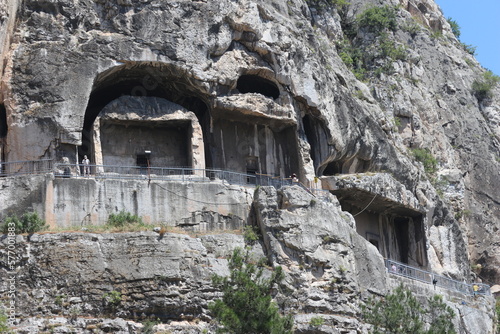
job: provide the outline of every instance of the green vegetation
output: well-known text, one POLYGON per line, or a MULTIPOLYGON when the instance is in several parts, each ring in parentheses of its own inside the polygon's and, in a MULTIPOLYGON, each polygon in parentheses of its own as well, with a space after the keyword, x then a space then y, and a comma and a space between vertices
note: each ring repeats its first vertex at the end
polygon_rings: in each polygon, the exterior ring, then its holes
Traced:
POLYGON ((461 33, 461 29, 458 23, 450 17, 448 17, 447 20, 451 27, 453 33, 457 39, 460 37, 461 33))
POLYGON ((403 30, 407 32, 413 37, 415 37, 417 33, 421 31, 423 27, 414 20, 410 20, 409 22, 405 23, 405 24, 402 28, 403 30))
MULTIPOLYGON (((496 316, 497 328, 500 328, 500 298, 497 298, 496 301, 496 308, 495 306, 496 312, 496 316)), ((498 334, 498 331, 497 332, 498 334)))
POLYGON ((394 292, 381 299, 371 299, 363 309, 363 316, 367 322, 373 324, 372 334, 454 334, 456 333, 452 320, 454 317, 454 311, 444 303, 441 296, 436 295, 428 299, 427 303, 427 307, 424 307, 409 290, 400 285, 394 292), (424 323, 430 323, 430 327, 426 331, 424 323))
POLYGON ((276 267, 268 279, 263 278, 264 260, 256 264, 250 262, 248 252, 242 255, 242 249, 236 247, 229 261, 230 276, 226 277, 214 275, 212 279, 213 286, 223 292, 223 297, 209 305, 209 309, 220 324, 219 332, 224 332, 238 334, 256 333, 283 334, 292 333, 293 321, 291 316, 280 316, 277 304, 273 302, 270 294, 274 286, 280 282, 284 277, 281 267, 276 267))
POLYGON ((403 45, 396 45, 395 41, 391 40, 386 33, 382 33, 381 36, 379 44, 382 52, 382 56, 390 58, 392 60, 405 60, 406 58, 406 47, 403 45))
POLYGON ((120 292, 118 291, 113 290, 113 291, 106 293, 103 295, 103 299, 105 303, 113 309, 114 309, 120 304, 122 300, 122 296, 120 292))
POLYGON ((432 174, 436 172, 437 170, 437 160, 428 149, 416 148, 412 150, 412 154, 415 159, 420 162, 424 165, 424 169, 428 174, 432 174))
POLYGON ((134 224, 143 224, 142 219, 136 215, 132 215, 131 213, 123 211, 121 211, 117 214, 110 214, 108 218, 107 225, 108 225, 112 227, 123 227, 127 225, 134 224))
POLYGON ((363 56, 363 49, 354 46, 348 39, 345 39, 336 45, 339 49, 339 55, 346 66, 351 69, 354 74, 358 80, 363 80, 366 74, 363 56))
POLYGON ((309 6, 316 7, 322 9, 333 6, 337 7, 341 7, 350 5, 350 3, 346 0, 306 0, 306 2, 309 6))
POLYGON ((396 14, 397 7, 393 6, 382 6, 380 7, 370 7, 357 16, 355 20, 344 24, 343 28, 346 33, 346 38, 337 44, 338 53, 343 61, 352 71, 358 80, 364 80, 371 75, 378 76, 383 73, 392 73, 394 69, 393 62, 399 60, 405 60, 407 57, 407 50, 405 45, 397 43, 391 36, 391 31, 395 31, 397 27, 396 14), (375 34, 369 41, 364 38, 357 38, 359 31, 367 31, 375 34))
POLYGON ((153 334, 155 333, 154 328, 159 322, 158 321, 154 321, 148 320, 142 323, 144 327, 143 328, 141 332, 143 334, 153 334))
POLYGON ((4 221, 4 223, 1 228, 2 232, 6 234, 10 232, 15 234, 26 233, 30 234, 44 230, 48 227, 43 219, 40 218, 36 212, 31 213, 25 213, 19 219, 16 215, 7 217, 4 221))
POLYGON ((476 53, 476 46, 471 45, 463 43, 461 43, 462 48, 467 52, 472 55, 475 55, 476 53))
POLYGON ((64 301, 64 298, 65 300, 67 296, 63 294, 64 295, 57 295, 55 298, 55 304, 59 306, 62 306, 64 301))
MULTIPOLYGON (((447 20, 451 27, 453 33, 458 40, 459 40, 461 33, 461 29, 458 23, 450 17, 447 20)), ((476 51, 476 47, 472 45, 467 44, 460 42, 460 44, 465 51, 472 55, 475 55, 476 51)))
POLYGON ((321 317, 312 317, 309 322, 310 325, 314 327, 318 327, 323 325, 324 323, 324 319, 321 317))
POLYGON ((441 39, 443 36, 442 32, 439 30, 437 30, 432 32, 431 37, 433 39, 441 39))
POLYGON ((244 228, 243 235, 244 239, 247 244, 252 245, 254 244, 261 238, 259 229, 255 226, 245 226, 244 228))
POLYGON ((396 116, 396 117, 393 118, 393 122, 395 129, 395 131, 399 130, 399 129, 402 125, 401 118, 396 116))
POLYGON ((371 32, 379 34, 387 29, 393 31, 397 30, 396 12, 395 7, 386 5, 386 6, 368 8, 357 17, 357 22, 360 29, 366 29, 371 32))
POLYGON ((455 219, 458 220, 463 217, 467 217, 471 215, 472 213, 472 211, 465 209, 461 210, 460 210, 455 213, 455 219))
POLYGON ((428 298, 428 309, 426 313, 430 326, 428 330, 422 333, 429 334, 439 333, 446 334, 455 334, 456 332, 452 321, 455 315, 454 311, 443 300, 442 296, 438 295, 434 295, 433 297, 428 298))
POLYGON ((494 86, 500 82, 500 77, 494 74, 490 71, 484 72, 482 80, 475 80, 472 85, 472 89, 473 93, 478 100, 480 102, 484 100, 492 97, 491 91, 494 86))
POLYGON ((11 333, 10 327, 8 325, 8 318, 5 312, 4 306, 0 303, 0 333, 11 333))

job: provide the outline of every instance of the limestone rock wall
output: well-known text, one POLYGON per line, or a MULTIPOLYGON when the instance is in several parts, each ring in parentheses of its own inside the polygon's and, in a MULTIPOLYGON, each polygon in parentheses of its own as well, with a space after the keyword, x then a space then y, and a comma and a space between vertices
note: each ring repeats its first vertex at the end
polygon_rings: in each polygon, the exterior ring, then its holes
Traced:
MULTIPOLYGON (((1 102, 5 108, 5 136, 0 140, 2 161, 30 160, 45 158, 75 162, 85 153, 93 123, 105 106, 122 95, 161 97, 179 105, 195 114, 201 127, 207 167, 246 169, 259 157, 259 166, 269 173, 286 174, 296 172, 305 184, 317 176, 365 172, 390 172, 419 202, 427 216, 425 229, 430 267, 460 279, 471 279, 470 265, 482 264, 480 275, 485 282, 498 283, 500 269, 499 244, 500 204, 498 200, 499 169, 500 87, 493 88, 491 98, 478 100, 471 88, 474 80, 480 80, 485 71, 452 34, 446 19, 432 0, 354 0, 346 7, 329 6, 317 8, 302 0, 175 1, 71 0, 7 0, 0 4, 1 102), (387 32, 387 39, 404 50, 404 58, 390 60, 378 48, 380 37, 365 29, 350 29, 357 15, 372 5, 402 5, 396 9, 397 30, 387 32), (341 59, 342 45, 349 37, 354 46, 370 52, 365 80, 361 82, 341 59), (426 148, 437 160, 437 172, 428 174, 412 154, 413 148, 426 148), (265 89, 246 93, 239 80, 243 75, 258 76, 265 89), (222 141, 231 147, 230 155, 250 160, 233 162, 221 151, 222 141), (224 141, 224 127, 238 123, 247 127, 232 126, 234 134, 224 141), (296 155, 289 159, 284 144, 296 155)), ((29 207, 32 194, 19 190, 27 202, 19 203, 19 207, 29 207)), ((2 187, 11 187, 10 182, 1 180, 2 187)))
MULTIPOLYGON (((57 327, 59 331, 86 333, 101 332, 140 333, 145 320, 159 320, 163 323, 155 327, 157 331, 165 330, 174 333, 216 333, 207 305, 221 294, 212 287, 210 280, 213 274, 228 275, 227 258, 234 248, 247 246, 242 235, 228 233, 191 235, 174 233, 159 234, 149 231, 129 233, 80 233, 36 234, 16 237, 15 257, 10 259, 15 263, 15 276, 7 272, 6 256, 8 241, 6 235, 0 238, 1 278, 0 293, 5 294, 10 288, 7 278, 14 277, 17 289, 16 300, 16 333, 34 333, 57 327)), ((262 239, 249 248, 253 259, 267 258, 271 267, 282 266, 285 276, 282 287, 276 290, 274 297, 283 312, 293 315, 296 333, 367 333, 368 329, 361 316, 361 305, 371 296, 385 294, 399 284, 387 274, 383 259, 374 246, 354 232, 352 216, 340 210, 340 205, 333 196, 327 201, 319 201, 299 187, 289 187, 277 192, 273 187, 262 187, 257 190, 253 204, 256 210, 255 222, 262 234, 262 239), (322 317, 325 323, 319 327, 311 327, 310 322, 313 317, 322 317)), ((450 305, 459 311, 458 315, 474 314, 474 316, 457 316, 456 327, 460 333, 472 329, 477 329, 486 334, 493 333, 492 323, 494 300, 490 297, 477 299, 451 293, 445 290, 433 291, 431 286, 408 281, 406 286, 412 286, 420 296, 440 292, 450 305)))

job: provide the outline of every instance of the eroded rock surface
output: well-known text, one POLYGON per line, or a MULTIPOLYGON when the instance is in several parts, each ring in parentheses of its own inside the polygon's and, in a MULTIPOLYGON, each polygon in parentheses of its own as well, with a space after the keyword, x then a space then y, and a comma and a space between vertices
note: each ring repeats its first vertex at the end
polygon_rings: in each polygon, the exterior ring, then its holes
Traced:
MULTIPOLYGON (((169 330, 174 333, 187 333, 214 332, 215 328, 207 305, 221 294, 211 286, 211 275, 228 275, 227 260, 234 248, 247 246, 242 235, 228 233, 193 236, 171 233, 133 232, 110 234, 81 233, 37 234, 16 237, 15 278, 18 291, 16 299, 17 333, 30 333, 56 326, 83 333, 92 333, 94 329, 105 332, 139 333, 146 320, 161 320, 156 330, 169 330)), ((256 213, 255 222, 262 234, 262 239, 249 248, 254 261, 266 256, 271 267, 282 266, 286 275, 282 286, 273 293, 283 312, 294 315, 296 333, 307 333, 312 330, 310 322, 313 317, 324 318, 321 333, 366 333, 368 327, 361 317, 361 306, 370 296, 386 294, 401 282, 393 276, 389 277, 385 268, 384 261, 377 249, 354 230, 352 216, 341 211, 339 203, 332 195, 328 201, 317 201, 313 195, 294 185, 278 191, 272 187, 262 187, 257 190, 254 202, 256 213)), ((485 328, 484 324, 492 325, 492 297, 477 299, 440 290, 452 307, 456 307, 456 297, 467 302, 459 307, 462 315, 471 306, 477 316, 455 321, 458 328, 485 328)), ((404 283, 425 297, 433 291, 430 284, 414 283, 410 280, 404 283)), ((8 238, 2 237, 2 259, 6 258, 8 238)), ((3 259, 1 277, 6 278, 12 275, 4 269, 8 266, 3 259)), ((8 284, 3 284, 0 293, 8 291, 8 284)))
MULTIPOLYGON (((362 173, 391 173, 396 189, 384 190, 389 198, 406 201, 423 212, 428 269, 460 279, 499 283, 500 263, 500 205, 497 194, 500 181, 500 87, 493 87, 489 98, 479 100, 471 88, 474 81, 481 80, 485 71, 453 35, 444 15, 432 0, 351 0, 349 6, 314 7, 310 1, 296 0, 183 1, 67 0, 7 0, 0 4, 0 52, 1 58, 0 161, 7 162, 45 158, 73 164, 89 153, 93 163, 99 163, 115 152, 116 145, 103 146, 99 154, 97 142, 104 145, 129 126, 146 126, 147 117, 126 111, 114 118, 120 128, 107 134, 94 127, 104 109, 151 105, 153 99, 165 99, 184 115, 180 118, 159 116, 169 129, 187 120, 192 124, 176 132, 177 143, 190 134, 189 152, 170 163, 289 177, 294 172, 305 185, 313 185, 314 177, 362 173), (402 5, 395 9, 397 29, 386 31, 386 43, 405 54, 392 59, 379 49, 382 36, 352 24, 359 14, 372 5, 402 5), (345 43, 366 52, 364 81, 358 80, 346 61, 345 43), (414 148, 424 148, 436 161, 434 172, 415 159, 414 148), (133 96, 134 103, 119 104, 122 95, 133 96), (471 265, 482 270, 472 274, 471 265)), ((354 223, 347 212, 339 231, 324 226, 326 216, 316 215, 312 201, 285 191, 279 195, 267 189, 257 193, 257 213, 265 239, 266 254, 276 263, 290 265, 290 276, 301 277, 300 265, 310 270, 311 279, 320 277, 317 291, 304 292, 309 308, 345 312, 333 323, 345 323, 345 328, 355 328, 358 322, 343 315, 355 313, 355 303, 363 275, 355 279, 362 267, 363 241, 354 231, 354 223), (336 305, 326 293, 322 276, 341 280, 339 269, 328 262, 332 256, 344 259, 345 274, 353 277, 345 287, 349 291, 346 304, 336 305), (273 233, 275 223, 283 235, 273 233), (278 216, 266 216, 266 212, 278 212, 278 216), (322 240, 333 233, 333 240, 322 240)), ((7 198, 1 216, 32 209, 49 218, 51 213, 41 201, 41 180, 2 178, 0 188, 20 189, 7 198)), ((43 244, 54 248, 62 236, 38 236, 29 244, 34 251, 43 244)), ((185 223, 206 221, 207 210, 197 207, 183 217, 185 223)), ((71 196, 65 209, 69 216, 81 209, 78 196, 71 196)), ((117 158, 118 163, 137 160, 137 146, 117 158)), ((153 242, 154 236, 145 234, 130 239, 153 242)), ((173 263, 182 263, 191 258, 182 251, 173 263)), ((212 211, 210 217, 230 217, 229 212, 212 211)), ((159 240, 151 252, 156 254, 166 246, 159 240)), ((328 210, 342 216, 334 199, 328 210)), ((113 211, 130 210, 124 200, 113 211)), ((50 272, 33 271, 41 277, 56 275, 50 272)), ((365 184, 364 190, 379 191, 375 185, 365 184)), ((184 240, 192 247, 202 249, 201 244, 184 240)), ((96 247, 105 236, 89 242, 96 247)), ((381 259, 370 253, 372 264, 381 259)), ((79 239, 71 237, 71 250, 79 239)), ((70 187, 72 179, 59 188, 70 187)), ((108 198, 120 198, 117 191, 108 198)), ((93 295, 96 301, 103 288, 93 295)), ((68 265, 68 272, 78 269, 68 265)), ((208 254, 201 263, 207 265, 208 254)))

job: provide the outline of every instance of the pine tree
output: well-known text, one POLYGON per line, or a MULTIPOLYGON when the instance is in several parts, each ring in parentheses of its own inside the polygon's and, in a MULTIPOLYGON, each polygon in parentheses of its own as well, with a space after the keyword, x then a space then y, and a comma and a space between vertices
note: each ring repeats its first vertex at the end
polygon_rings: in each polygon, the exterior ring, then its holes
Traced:
POLYGON ((452 320, 455 314, 453 310, 443 302, 442 297, 438 295, 429 298, 427 302, 427 308, 424 308, 409 290, 400 285, 394 292, 379 300, 371 299, 363 311, 363 316, 365 320, 373 325, 372 334, 456 334, 452 320), (424 318, 429 324, 426 329, 424 318))
POLYGON ((291 316, 281 316, 277 305, 272 300, 271 292, 274 285, 280 282, 284 277, 281 267, 277 267, 272 273, 270 278, 263 278, 264 266, 263 260, 256 264, 249 262, 249 253, 243 254, 241 249, 237 248, 233 252, 229 262, 230 275, 226 278, 215 274, 212 280, 214 286, 224 294, 222 298, 209 305, 210 310, 221 325, 220 332, 227 332, 237 334, 285 334, 292 333, 293 321, 291 316))

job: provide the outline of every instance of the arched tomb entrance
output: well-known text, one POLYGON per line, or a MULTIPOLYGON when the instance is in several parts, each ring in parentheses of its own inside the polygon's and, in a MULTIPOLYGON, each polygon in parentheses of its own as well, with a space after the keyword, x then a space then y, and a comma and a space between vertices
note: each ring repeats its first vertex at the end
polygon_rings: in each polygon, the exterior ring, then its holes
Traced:
POLYGON ((78 149, 78 158, 80 162, 86 154, 93 164, 103 165, 141 166, 148 165, 162 167, 182 167, 205 168, 210 166, 211 162, 210 156, 205 160, 205 146, 208 142, 205 137, 210 129, 210 115, 205 98, 208 94, 204 85, 193 78, 186 70, 170 64, 151 62, 128 62, 124 65, 114 67, 98 75, 95 81, 86 111, 82 136, 82 144, 78 149))
POLYGON ((195 114, 176 104, 165 99, 154 97, 140 97, 122 96, 104 107, 94 123, 93 130, 93 147, 96 164, 100 165, 168 167, 180 167, 205 168, 205 162, 203 146, 202 130, 195 114))

